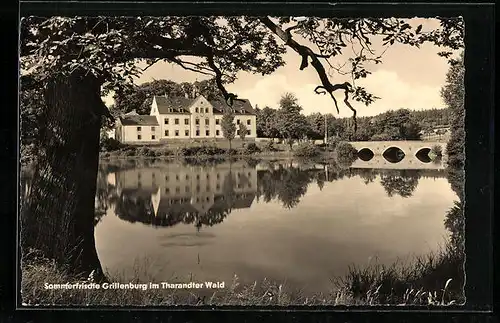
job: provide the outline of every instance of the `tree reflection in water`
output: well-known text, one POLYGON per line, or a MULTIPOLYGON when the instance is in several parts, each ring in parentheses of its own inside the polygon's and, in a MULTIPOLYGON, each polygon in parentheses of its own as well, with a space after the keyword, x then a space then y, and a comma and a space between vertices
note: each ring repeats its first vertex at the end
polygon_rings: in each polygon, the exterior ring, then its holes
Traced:
POLYGON ((389 170, 382 173, 380 183, 384 188, 389 197, 396 195, 406 198, 411 197, 414 191, 418 185, 419 177, 419 170, 389 170))
MULTIPOLYGON (((179 169, 163 168, 140 168, 130 169, 122 176, 117 176, 117 185, 112 185, 106 180, 111 169, 100 168, 96 201, 99 210, 107 210, 111 205, 115 205, 115 214, 123 220, 131 222, 139 222, 157 227, 173 226, 181 223, 192 224, 199 229, 205 226, 212 226, 222 222, 235 209, 250 207, 255 199, 264 202, 279 201, 283 207, 288 209, 296 207, 307 191, 310 184, 315 184, 322 190, 326 183, 353 177, 360 177, 366 185, 377 182, 378 177, 388 196, 410 197, 416 188, 420 177, 446 177, 445 172, 438 170, 387 170, 346 168, 334 163, 318 165, 305 165, 288 162, 274 162, 260 163, 258 171, 255 164, 239 164, 237 162, 205 166, 183 164, 179 169), (170 178, 169 185, 186 185, 186 191, 179 192, 179 186, 167 193, 166 183, 159 184, 158 180, 163 178, 170 178), (131 178, 140 177, 142 173, 142 178, 153 176, 152 182, 139 187, 136 182, 127 183, 131 178), (177 174, 186 174, 186 180, 191 172, 194 172, 192 178, 183 182, 185 176, 177 174), (192 182, 196 173, 196 182, 192 182), (206 178, 205 182, 198 181, 206 178)), ((104 211, 96 217, 97 224, 104 211)))

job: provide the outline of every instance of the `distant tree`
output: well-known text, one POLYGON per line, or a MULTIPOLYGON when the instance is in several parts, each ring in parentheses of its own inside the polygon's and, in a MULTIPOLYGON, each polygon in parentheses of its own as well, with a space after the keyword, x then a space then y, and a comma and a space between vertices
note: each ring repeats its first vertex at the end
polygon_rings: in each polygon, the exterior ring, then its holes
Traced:
POLYGON ((279 103, 280 107, 278 111, 278 129, 283 138, 285 138, 291 149, 295 140, 302 138, 305 134, 307 129, 305 116, 301 114, 302 107, 298 104, 298 100, 294 94, 290 93, 285 93, 281 98, 279 103))
POLYGON ((308 128, 308 138, 317 140, 322 139, 324 138, 325 130, 325 116, 320 113, 316 113, 306 116, 306 117, 308 128))
POLYGON ((448 164, 458 168, 463 167, 465 160, 465 119, 464 98, 465 94, 464 77, 465 70, 464 63, 464 54, 462 52, 458 60, 452 61, 446 76, 446 83, 441 91, 441 95, 447 107, 449 107, 452 112, 451 125, 451 136, 446 149, 448 157, 448 164))
POLYGON ((246 126, 242 123, 240 123, 239 126, 239 135, 241 140, 244 141, 245 137, 246 137, 247 131, 248 130, 246 126))
POLYGON ((277 110, 271 108, 267 106, 258 112, 256 119, 258 136, 263 137, 271 138, 272 139, 281 137, 277 127, 277 110))
POLYGON ((235 137, 236 131, 236 126, 234 123, 234 115, 230 108, 227 108, 222 118, 221 123, 221 127, 223 134, 224 138, 226 138, 229 142, 229 147, 231 150, 231 145, 232 141, 235 137))
POLYGON ((118 115, 120 114, 130 112, 134 110, 139 114, 149 114, 151 107, 153 96, 162 96, 166 95, 170 97, 183 96, 190 93, 186 86, 182 87, 181 84, 168 80, 156 80, 136 86, 124 88, 125 89, 115 92, 114 96, 115 104, 111 112, 118 115))

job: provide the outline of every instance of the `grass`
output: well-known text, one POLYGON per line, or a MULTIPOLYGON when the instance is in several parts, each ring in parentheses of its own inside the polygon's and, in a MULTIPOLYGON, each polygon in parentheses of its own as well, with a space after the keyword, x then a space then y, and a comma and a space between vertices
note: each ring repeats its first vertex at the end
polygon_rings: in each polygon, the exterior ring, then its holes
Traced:
MULTIPOLYGON (((92 278, 78 277, 71 277, 49 260, 40 257, 23 262, 22 271, 22 296, 23 304, 28 306, 39 305, 130 305, 141 306, 196 305, 276 306, 305 305, 422 305, 440 306, 463 303, 463 255, 448 247, 438 252, 422 257, 417 257, 409 262, 398 262, 390 266, 373 263, 364 268, 352 266, 344 277, 332 279, 329 292, 325 293, 307 294, 300 290, 293 289, 284 282, 265 280, 251 284, 241 284, 237 275, 222 289, 213 290, 207 289, 200 290, 172 289, 147 289, 146 291, 134 289, 97 290, 93 289, 73 289, 54 290, 44 289, 44 283, 49 277, 51 283, 80 282, 92 282, 92 278)), ((132 280, 123 273, 105 273, 110 282, 130 282, 134 283, 156 281, 153 277, 148 277, 148 260, 135 264, 132 280)))

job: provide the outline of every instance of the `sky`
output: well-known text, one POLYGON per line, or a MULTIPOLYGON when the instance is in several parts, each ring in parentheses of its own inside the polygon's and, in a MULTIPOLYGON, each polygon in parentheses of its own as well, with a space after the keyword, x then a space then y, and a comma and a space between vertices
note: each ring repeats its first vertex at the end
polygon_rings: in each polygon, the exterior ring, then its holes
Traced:
MULTIPOLYGON (((440 88, 444 85, 448 66, 447 60, 436 54, 444 49, 429 44, 425 44, 419 48, 411 47, 407 45, 395 44, 386 50, 382 58, 383 63, 369 66, 371 73, 366 79, 358 80, 356 84, 364 87, 371 93, 381 98, 368 106, 356 101, 351 101, 359 116, 372 116, 390 110, 404 108, 414 110, 422 110, 445 107, 440 94, 440 88)), ((289 49, 284 56, 285 65, 277 69, 273 74, 264 76, 241 72, 237 76, 237 80, 233 83, 226 86, 228 90, 237 94, 239 98, 248 98, 253 106, 277 108, 280 97, 286 92, 294 93, 303 108, 302 112, 306 115, 317 112, 324 113, 332 113, 336 116, 343 117, 348 117, 352 115, 351 111, 343 104, 343 93, 339 92, 336 96, 339 102, 340 114, 336 112, 333 102, 328 95, 322 95, 314 93, 314 88, 320 84, 316 71, 310 66, 303 71, 299 71, 300 57, 293 50, 289 49)), ((199 81, 208 78, 201 74, 185 70, 176 65, 164 62, 159 62, 147 69, 134 83, 139 84, 160 79, 166 79, 178 82, 190 82, 199 81)), ((410 25, 422 24, 424 32, 438 26, 438 21, 434 19, 414 18, 410 20, 410 25)), ((333 74, 330 79, 333 83, 350 81, 350 77, 333 74)), ((382 53, 385 49, 376 38, 373 42, 373 48, 377 53, 382 53)), ((337 66, 344 63, 351 51, 346 51, 345 55, 331 62, 337 66)), ((112 104, 113 99, 109 96, 103 99, 107 105, 112 104)), ((307 40, 296 38, 301 44, 308 45, 307 40)), ((329 70, 328 65, 324 63, 325 69, 329 70)))

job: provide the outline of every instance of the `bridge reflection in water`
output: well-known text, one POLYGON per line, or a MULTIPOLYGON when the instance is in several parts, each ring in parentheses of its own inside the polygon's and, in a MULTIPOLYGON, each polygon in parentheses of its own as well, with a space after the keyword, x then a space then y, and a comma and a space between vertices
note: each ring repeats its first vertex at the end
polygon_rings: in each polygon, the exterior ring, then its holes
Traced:
POLYGON ((352 163, 351 168, 362 168, 385 169, 408 170, 415 169, 413 170, 424 169, 445 169, 445 163, 438 160, 434 162, 435 161, 430 161, 430 159, 422 161, 416 156, 405 156, 403 159, 396 163, 388 161, 384 156, 378 155, 374 155, 370 160, 364 160, 359 158, 352 163))

